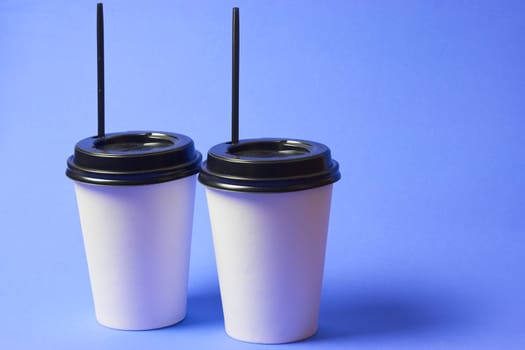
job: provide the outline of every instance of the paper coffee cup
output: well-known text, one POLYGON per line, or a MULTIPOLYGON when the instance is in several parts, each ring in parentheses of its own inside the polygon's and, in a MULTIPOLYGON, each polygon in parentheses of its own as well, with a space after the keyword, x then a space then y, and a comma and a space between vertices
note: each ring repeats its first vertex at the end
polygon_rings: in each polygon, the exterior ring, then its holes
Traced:
POLYGON ((186 136, 172 133, 144 132, 111 133, 102 138, 93 137, 82 140, 76 145, 74 155, 69 158, 66 175, 74 180, 97 321, 101 324, 112 328, 130 330, 142 330, 164 327, 177 323, 185 317, 188 273, 196 175, 200 168, 201 154, 194 149, 193 141, 186 136))
POLYGON ((337 162, 332 159, 328 147, 319 143, 300 140, 266 139, 242 140, 235 144, 227 143, 219 144, 211 149, 199 175, 199 181, 205 184, 212 230, 226 330, 230 336, 243 341, 261 343, 283 343, 297 341, 313 335, 317 330, 325 251, 332 190, 332 184, 340 178, 337 162))

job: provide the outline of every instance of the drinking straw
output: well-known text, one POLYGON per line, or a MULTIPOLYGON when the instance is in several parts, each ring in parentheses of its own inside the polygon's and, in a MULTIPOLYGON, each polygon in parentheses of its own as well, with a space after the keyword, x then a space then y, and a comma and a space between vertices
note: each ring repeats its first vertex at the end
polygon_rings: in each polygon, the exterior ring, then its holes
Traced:
POLYGON ((239 44, 239 8, 235 7, 233 8, 232 31, 232 130, 232 134, 231 141, 233 145, 239 142, 239 44))
POLYGON ((103 138, 105 135, 105 107, 104 84, 104 37, 103 14, 103 4, 98 2, 97 7, 97 73, 98 95, 98 138, 103 138))

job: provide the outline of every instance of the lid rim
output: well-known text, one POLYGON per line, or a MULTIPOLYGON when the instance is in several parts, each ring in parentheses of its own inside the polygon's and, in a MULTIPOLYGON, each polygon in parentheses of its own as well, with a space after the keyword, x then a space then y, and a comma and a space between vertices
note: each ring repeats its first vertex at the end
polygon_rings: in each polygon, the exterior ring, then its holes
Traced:
POLYGON ((206 178, 201 171, 198 178, 199 182, 208 187, 224 190, 239 192, 273 193, 288 192, 292 192, 316 188, 335 183, 342 177, 339 172, 322 178, 318 178, 314 181, 304 182, 306 181, 275 181, 271 182, 257 181, 248 181, 244 182, 236 181, 224 181, 225 179, 221 177, 220 181, 215 181, 211 178, 206 178))
POLYGON ((331 162, 330 167, 318 172, 304 173, 297 175, 277 177, 250 177, 246 176, 244 177, 233 174, 218 173, 210 170, 207 166, 207 160, 202 163, 200 172, 206 177, 214 177, 218 179, 225 179, 234 181, 249 182, 275 182, 282 181, 303 180, 321 177, 326 176, 331 176, 334 174, 339 173, 339 166, 338 162, 332 159, 331 162))
POLYGON ((122 176, 124 174, 117 174, 121 176, 112 176, 108 174, 92 173, 76 171, 69 168, 66 171, 66 176, 75 181, 100 185, 143 185, 159 183, 180 179, 198 174, 200 169, 196 168, 185 171, 139 174, 130 174, 130 176, 122 176), (143 176, 145 175, 151 175, 149 176, 143 176))
POLYGON ((198 179, 202 184, 213 188, 242 192, 289 192, 302 190, 319 187, 337 182, 341 177, 339 169, 339 163, 335 160, 331 159, 330 166, 323 171, 314 173, 307 173, 297 176, 256 178, 250 177, 241 177, 228 174, 221 174, 209 171, 206 165, 207 161, 203 162, 198 179))
POLYGON ((83 166, 79 166, 75 164, 72 160, 75 156, 71 156, 67 161, 67 165, 68 169, 88 174, 113 175, 117 176, 120 175, 135 175, 157 173, 161 173, 173 171, 174 172, 180 170, 188 169, 197 168, 197 172, 200 171, 202 157, 199 151, 195 151, 196 157, 192 160, 190 162, 182 163, 181 164, 168 167, 157 168, 153 168, 148 170, 127 170, 121 171, 102 169, 88 168, 83 166))

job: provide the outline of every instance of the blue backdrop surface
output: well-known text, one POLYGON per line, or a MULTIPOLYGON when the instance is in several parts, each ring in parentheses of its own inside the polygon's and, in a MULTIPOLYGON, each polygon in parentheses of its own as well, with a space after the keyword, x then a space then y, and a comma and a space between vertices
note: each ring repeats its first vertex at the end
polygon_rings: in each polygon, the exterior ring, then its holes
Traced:
MULTIPOLYGON (((190 135, 201 152, 228 138, 230 111, 231 7, 241 8, 241 138, 265 136, 304 138, 327 143, 341 166, 343 179, 335 185, 326 261, 319 332, 308 341, 278 346, 282 348, 414 349, 525 349, 525 285, 524 281, 525 207, 525 94, 525 2, 515 1, 235 1, 105 1, 107 131, 150 129, 172 131, 190 135)), ((204 191, 197 187, 187 319, 177 326, 154 331, 136 332, 115 331, 96 324, 73 187, 64 174, 65 162, 79 139, 96 134, 96 54, 94 1, 0 1, 0 131, 1 162, 0 183, 0 349, 185 349, 257 349, 266 347, 234 341, 224 333, 214 256, 204 191)))

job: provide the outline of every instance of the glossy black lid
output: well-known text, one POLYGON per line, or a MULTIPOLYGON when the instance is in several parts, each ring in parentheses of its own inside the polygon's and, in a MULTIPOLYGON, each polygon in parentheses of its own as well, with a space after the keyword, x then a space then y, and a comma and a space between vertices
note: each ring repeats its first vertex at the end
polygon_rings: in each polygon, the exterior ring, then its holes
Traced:
POLYGON ((337 162, 331 158, 331 154, 329 148, 323 144, 311 141, 269 138, 262 139, 247 139, 235 144, 227 143, 218 144, 210 149, 199 175, 199 181, 208 186, 221 189, 248 192, 288 192, 308 189, 333 183, 340 179, 339 167, 337 162))
POLYGON ((66 175, 72 179, 77 181, 105 185, 137 185, 163 182, 185 177, 198 173, 200 169, 201 154, 195 150, 193 141, 185 135, 172 133, 139 131, 112 133, 101 138, 92 137, 81 140, 76 144, 74 154, 68 159, 66 175))

